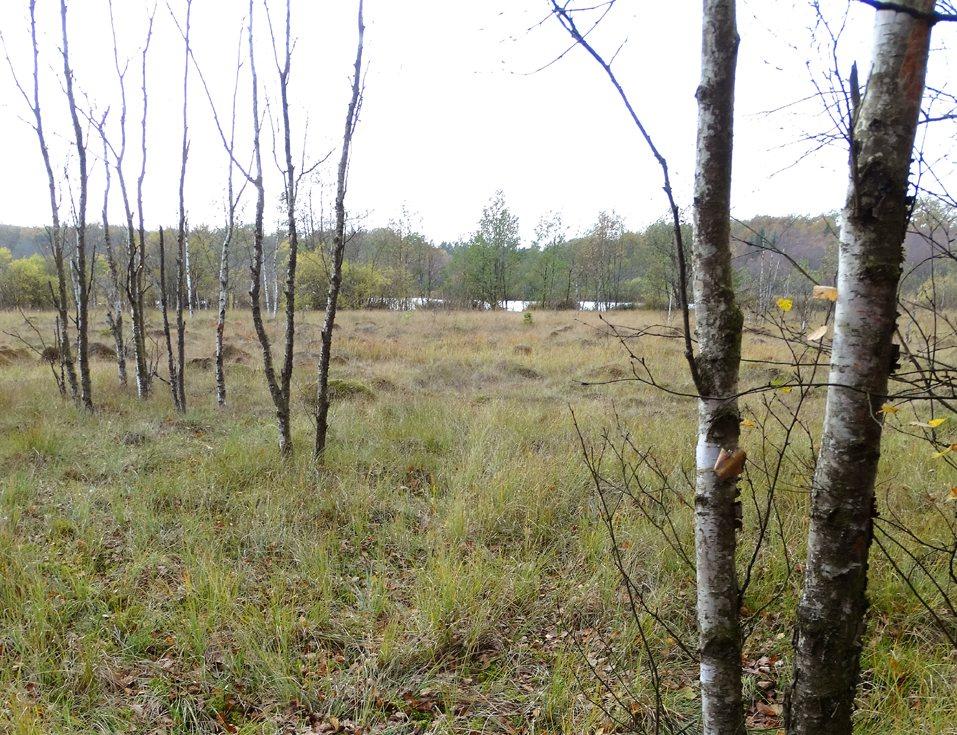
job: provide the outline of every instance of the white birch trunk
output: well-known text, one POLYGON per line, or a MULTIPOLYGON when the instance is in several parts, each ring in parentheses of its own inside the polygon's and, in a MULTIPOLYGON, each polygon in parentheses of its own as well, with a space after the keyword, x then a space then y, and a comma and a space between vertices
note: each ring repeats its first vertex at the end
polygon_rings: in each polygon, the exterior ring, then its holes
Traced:
POLYGON ((878 466, 882 426, 879 413, 897 352, 892 340, 896 322, 896 301, 908 215, 907 182, 929 51, 933 0, 900 0, 912 13, 883 10, 876 13, 874 53, 867 89, 855 120, 850 189, 843 215, 839 260, 838 292, 823 439, 814 480, 804 588, 797 612, 793 681, 788 706, 788 732, 803 735, 850 734, 854 699, 858 683, 865 616, 868 559, 875 508, 874 484, 878 466))
POLYGON ((697 90, 698 108, 697 156, 694 198, 694 292, 698 352, 696 363, 700 382, 695 513, 697 592, 703 735, 737 735, 745 732, 741 692, 741 646, 738 589, 735 567, 737 519, 737 473, 722 477, 714 468, 722 450, 733 453, 738 447, 740 417, 736 397, 741 345, 742 315, 735 302, 732 281, 730 242, 730 200, 732 164, 734 89, 738 41, 735 18, 735 0, 704 0, 701 82, 697 90))

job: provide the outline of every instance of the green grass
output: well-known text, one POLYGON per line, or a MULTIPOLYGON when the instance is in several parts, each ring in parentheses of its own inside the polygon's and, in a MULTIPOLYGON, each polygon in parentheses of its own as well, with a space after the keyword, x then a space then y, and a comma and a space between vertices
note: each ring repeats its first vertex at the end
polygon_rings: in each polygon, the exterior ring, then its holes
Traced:
MULTIPOLYGON (((187 374, 189 412, 177 417, 162 382, 145 404, 117 386, 112 364, 94 362, 95 417, 58 398, 47 369, 21 356, 0 369, 0 731, 14 733, 270 733, 303 731, 312 722, 377 733, 590 732, 609 723, 590 699, 606 696, 591 669, 616 673, 643 703, 651 693, 637 629, 627 610, 568 406, 593 442, 617 413, 641 446, 653 446, 674 481, 691 466, 695 406, 630 383, 583 387, 577 381, 621 376, 628 363, 617 341, 597 334, 595 316, 536 312, 530 324, 517 314, 344 313, 336 334, 335 390, 327 465, 318 475, 311 465, 312 428, 308 408, 319 319, 310 313, 300 329, 294 428, 296 459, 284 466, 278 457, 273 417, 246 314, 236 315, 226 334, 241 352, 228 369, 229 406, 215 407, 212 373, 198 365, 187 374)), ((875 552, 858 726, 861 733, 954 733, 957 662, 905 585, 875 552)), ((783 545, 801 562, 807 505, 806 478, 788 475, 790 490, 779 497, 783 532, 760 558, 746 604, 760 613, 746 647, 746 660, 771 659, 770 673, 745 677, 749 702, 778 701, 787 684, 789 643, 800 574, 787 575, 783 545)), ((651 606, 681 634, 693 641, 695 592, 689 570, 635 505, 625 505, 618 519, 619 547, 651 606)), ((880 496, 919 529, 937 533, 941 517, 931 511, 953 479, 907 437, 890 433, 885 450, 880 496)), ((666 707, 678 716, 692 717, 696 709, 695 670, 668 635, 645 612, 640 617, 661 660, 666 707)), ((670 379, 687 389, 686 369, 675 345, 658 340, 647 351, 670 379)), ((189 357, 211 356, 211 317, 203 313, 190 326, 189 357)), ((677 533, 692 548, 691 512, 670 499, 677 533)), ((754 540, 754 510, 745 502, 742 562, 754 540)), ((6 329, 16 329, 17 315, 0 315, 6 329)), ((650 317, 624 313, 627 324, 650 317)))

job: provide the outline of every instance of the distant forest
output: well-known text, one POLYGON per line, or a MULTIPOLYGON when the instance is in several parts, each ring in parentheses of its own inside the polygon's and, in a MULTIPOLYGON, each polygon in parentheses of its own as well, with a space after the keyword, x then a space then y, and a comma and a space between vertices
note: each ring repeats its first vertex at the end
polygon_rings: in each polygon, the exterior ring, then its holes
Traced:
MULTIPOLYGON (((601 212, 586 233, 570 236, 557 215, 540 219, 532 242, 522 242, 518 219, 500 193, 490 199, 470 240, 434 243, 411 227, 407 214, 387 226, 354 230, 346 246, 341 302, 346 308, 499 308, 509 301, 523 301, 536 308, 575 309, 585 304, 607 308, 666 308, 673 302, 675 274, 672 224, 663 220, 636 231, 628 231, 614 212, 601 212)), ((760 216, 733 224, 734 266, 742 300, 761 311, 777 297, 808 286, 798 270, 803 269, 821 283, 832 283, 836 273, 838 221, 835 213, 812 216, 760 216)), ((50 234, 47 228, 0 225, 0 307, 49 308, 55 275, 48 255, 50 234)), ((931 258, 930 237, 957 236, 957 210, 926 202, 916 209, 906 242, 907 258, 902 289, 916 293, 936 268, 936 287, 944 305, 957 305, 957 276, 951 263, 931 258)), ((327 293, 330 228, 310 220, 302 223, 297 287, 300 303, 307 308, 323 309, 327 293)), ((201 309, 217 302, 219 254, 225 230, 203 226, 192 228, 188 236, 187 271, 191 304, 201 309)), ((266 234, 262 289, 268 310, 279 309, 288 247, 283 229, 266 234)), ((249 226, 238 230, 231 255, 231 300, 240 306, 248 303, 248 267, 253 230, 249 226)), ((158 299, 158 230, 148 234, 147 259, 153 300, 158 299)), ((105 258, 98 257, 92 295, 94 305, 103 301, 107 276, 105 258)), ((90 225, 88 240, 102 254, 104 241, 102 226, 90 225)), ((123 242, 127 232, 121 227, 110 227, 113 243, 123 242)), ((169 294, 176 292, 171 272, 165 285, 169 294)))

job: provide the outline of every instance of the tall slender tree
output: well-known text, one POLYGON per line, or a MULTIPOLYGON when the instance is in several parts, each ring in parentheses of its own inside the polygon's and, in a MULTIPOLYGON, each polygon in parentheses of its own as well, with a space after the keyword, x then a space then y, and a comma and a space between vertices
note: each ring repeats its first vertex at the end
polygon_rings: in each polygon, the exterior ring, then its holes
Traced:
POLYGON ((280 454, 287 458, 292 455, 291 427, 288 396, 284 395, 277 378, 273 360, 272 346, 263 319, 261 297, 263 283, 265 190, 263 175, 261 133, 262 124, 259 105, 259 84, 255 60, 254 23, 254 1, 250 0, 247 32, 252 91, 253 157, 252 171, 246 173, 247 178, 256 190, 256 203, 253 230, 253 247, 250 268, 250 290, 251 312, 254 329, 262 351, 265 378, 276 412, 280 454))
POLYGON ((134 246, 130 277, 135 286, 131 296, 136 302, 134 310, 138 315, 139 329, 134 325, 134 335, 137 339, 136 351, 139 395, 144 398, 149 395, 151 378, 146 350, 145 298, 146 288, 144 284, 147 266, 146 257, 146 236, 143 192, 147 169, 148 137, 148 111, 149 107, 148 84, 148 62, 155 9, 154 5, 154 11, 150 17, 146 40, 141 53, 141 87, 142 109, 140 130, 141 138, 141 155, 140 168, 136 183, 137 227, 137 238, 134 246))
POLYGON ((908 177, 926 73, 935 0, 902 0, 876 12, 872 64, 863 100, 852 112, 849 190, 842 219, 834 332, 823 438, 812 486, 811 513, 804 585, 797 612, 793 676, 787 712, 788 731, 794 735, 848 734, 852 731, 851 717, 858 684, 867 599, 866 589, 875 510, 875 484, 882 434, 882 407, 899 348, 892 343, 897 323, 897 293, 904 253, 903 243, 909 216, 908 177))
POLYGON ((188 90, 190 62, 190 41, 192 0, 186 0, 185 30, 183 35, 185 48, 183 78, 182 131, 181 164, 178 193, 179 211, 177 238, 176 314, 177 338, 177 363, 175 391, 178 397, 176 404, 179 411, 186 412, 185 378, 185 334, 184 309, 189 303, 189 310, 192 315, 191 301, 189 296, 188 269, 187 220, 185 198, 185 191, 189 145, 188 108, 188 90))
POLYGON ((696 305, 695 341, 691 337, 686 281, 688 276, 679 211, 672 192, 667 161, 655 145, 610 66, 580 32, 568 5, 551 0, 552 11, 571 36, 602 67, 662 170, 665 193, 669 202, 678 273, 678 297, 682 312, 685 354, 698 397, 698 437, 696 456, 695 527, 697 607, 702 708, 702 732, 706 735, 737 735, 745 733, 741 686, 740 592, 735 566, 738 520, 737 481, 744 465, 744 452, 738 447, 740 419, 737 400, 743 318, 735 300, 731 265, 730 222, 734 100, 738 42, 735 0, 703 0, 701 80, 697 91, 698 121, 694 190, 693 287, 696 305))
POLYGON ((730 224, 735 76, 738 44, 734 0, 704 0, 701 81, 696 93, 698 104, 697 156, 694 187, 693 285, 698 352, 695 359, 699 378, 697 465, 695 512, 697 599, 703 734, 745 734, 741 689, 741 636, 739 622, 740 605, 735 563, 737 521, 737 482, 743 450, 738 447, 740 418, 737 399, 743 317, 735 301, 731 264, 730 224))
POLYGON ((315 415, 316 421, 316 433, 314 451, 314 460, 321 461, 326 447, 328 427, 328 413, 330 402, 328 386, 328 378, 332 344, 333 331, 342 279, 342 266, 346 240, 345 235, 346 215, 345 202, 348 180, 348 170, 352 141, 358 120, 361 102, 363 45, 365 28, 363 10, 363 0, 359 0, 358 11, 358 34, 351 95, 346 117, 337 175, 337 190, 335 204, 336 221, 333 242, 332 261, 318 364, 317 398, 315 415))
POLYGON ((226 405, 226 383, 224 361, 224 335, 229 292, 229 279, 230 271, 229 264, 230 252, 235 232, 235 217, 238 204, 245 186, 241 187, 239 193, 235 193, 234 180, 235 165, 234 160, 236 120, 236 111, 241 65, 241 50, 242 34, 240 34, 240 44, 237 52, 236 73, 233 90, 230 135, 228 141, 224 140, 228 155, 228 162, 226 212, 226 228, 221 248, 218 277, 219 281, 219 291, 215 346, 215 372, 217 404, 222 407, 226 405))
POLYGON ((88 172, 86 142, 81 124, 75 96, 73 74, 70 61, 67 10, 67 0, 61 0, 60 5, 62 44, 61 50, 63 66, 64 83, 77 153, 79 197, 76 213, 75 242, 72 265, 76 310, 77 346, 77 365, 79 369, 79 400, 87 410, 93 410, 92 389, 89 360, 89 296, 91 288, 92 266, 87 267, 87 242, 88 172))
MULTIPOLYGON (((126 229, 126 271, 125 276, 126 296, 129 307, 132 332, 132 343, 137 394, 142 399, 148 398, 150 390, 151 377, 146 350, 146 333, 144 295, 145 250, 141 248, 145 238, 141 238, 138 244, 130 193, 125 174, 125 162, 127 150, 127 118, 128 110, 126 86, 126 76, 128 64, 121 63, 112 0, 108 1, 111 26, 114 66, 120 91, 119 146, 109 145, 121 193, 126 229)), ((144 100, 146 92, 146 66, 149 48, 151 44, 154 15, 150 14, 145 41, 142 51, 142 61, 144 100)), ((139 200, 140 218, 142 222, 142 196, 139 200)), ((108 139, 103 132, 104 139, 109 143, 108 139)), ((143 166, 145 172, 145 156, 143 166)))
POLYGON ((29 94, 17 77, 11 59, 7 55, 7 61, 14 73, 14 79, 20 92, 30 109, 33 118, 32 126, 36 135, 47 178, 51 216, 50 243, 56 278, 56 288, 51 287, 51 295, 56 314, 56 338, 58 359, 71 395, 77 401, 80 395, 69 329, 69 305, 65 257, 56 178, 53 172, 50 153, 46 136, 40 98, 40 71, 36 16, 36 0, 29 0, 29 10, 33 67, 32 72, 32 89, 29 94))
POLYGON ((116 351, 119 384, 126 387, 128 380, 127 371, 123 311, 124 311, 122 295, 124 290, 109 223, 109 205, 112 183, 109 143, 105 130, 107 115, 104 115, 97 125, 103 148, 103 164, 105 181, 102 214, 104 237, 104 246, 108 272, 107 299, 107 320, 113 337, 116 351))
POLYGON ((181 402, 180 389, 180 382, 178 376, 178 362, 174 351, 171 327, 170 327, 166 264, 165 232, 163 227, 160 227, 158 244, 159 266, 159 275, 158 288, 164 339, 167 353, 168 381, 175 410, 183 413, 185 409, 181 402))
MULTIPOLYGON (((286 207, 286 222, 288 241, 288 249, 284 293, 284 310, 285 316, 283 361, 278 377, 277 412, 282 433, 284 426, 285 438, 281 446, 285 454, 291 452, 290 429, 291 382, 293 371, 296 307, 296 282, 299 242, 297 219, 297 195, 301 173, 297 174, 293 157, 289 94, 293 53, 291 0, 286 1, 283 51, 281 56, 277 50, 277 41, 267 7, 267 15, 279 84, 283 142, 283 156, 284 200, 286 207)), ((273 275, 278 279, 278 256, 279 244, 277 241, 273 275)), ((278 285, 272 300, 274 312, 278 309, 278 285)))

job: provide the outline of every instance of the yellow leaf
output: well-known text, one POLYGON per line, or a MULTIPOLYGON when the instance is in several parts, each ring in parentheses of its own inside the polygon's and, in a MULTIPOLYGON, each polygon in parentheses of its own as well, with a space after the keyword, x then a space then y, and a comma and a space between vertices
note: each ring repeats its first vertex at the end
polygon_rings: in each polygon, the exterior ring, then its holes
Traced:
POLYGON ((888 403, 884 404, 879 412, 887 415, 896 414, 900 409, 896 406, 888 403))
POLYGON ((957 501, 957 486, 950 488, 947 499, 949 501, 957 501))
POLYGON ((940 458, 951 452, 952 448, 949 446, 938 452, 932 453, 932 458, 940 458))
POLYGON ((929 427, 936 428, 940 426, 946 422, 948 418, 936 418, 938 419, 933 419, 927 422, 929 427))
POLYGON ((822 326, 814 330, 806 336, 807 341, 812 342, 818 341, 822 339, 827 333, 828 329, 827 325, 822 325, 822 326))
POLYGON ((756 427, 756 423, 751 419, 747 418, 741 421, 741 427, 749 429, 756 427))
POLYGON ((812 298, 820 300, 828 300, 833 302, 837 300, 838 293, 836 287, 824 286, 813 286, 812 298))
POLYGON ((790 393, 792 391, 792 387, 790 386, 784 386, 780 388, 779 387, 779 392, 786 394, 790 393))
POLYGON ((785 297, 777 298, 776 305, 781 311, 785 313, 789 312, 793 307, 793 299, 785 297))

